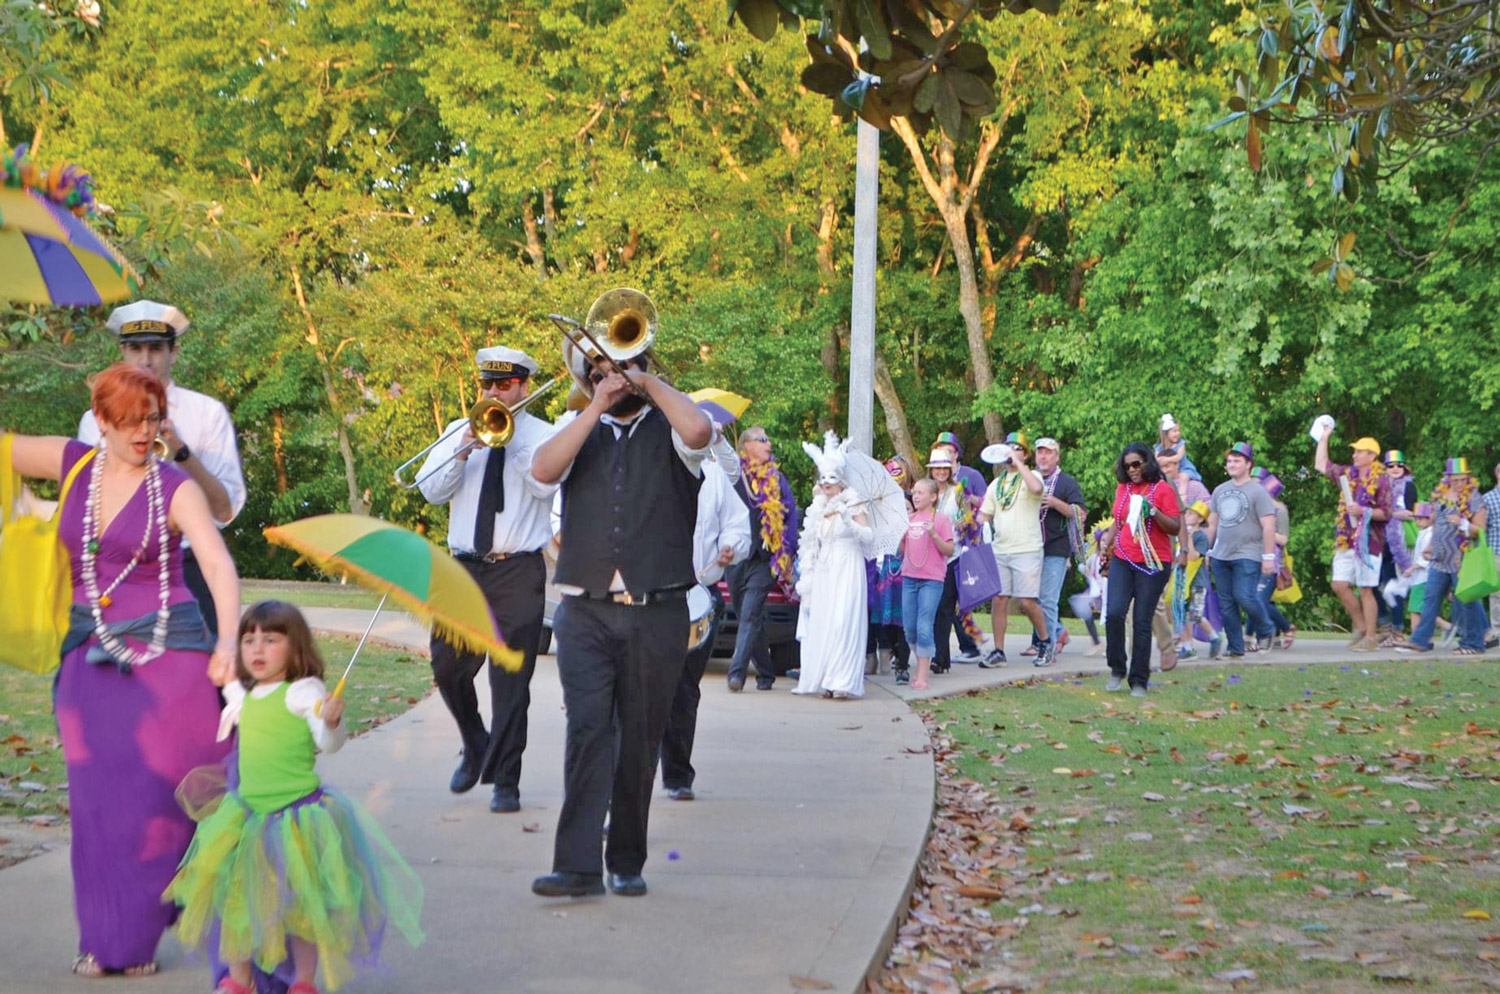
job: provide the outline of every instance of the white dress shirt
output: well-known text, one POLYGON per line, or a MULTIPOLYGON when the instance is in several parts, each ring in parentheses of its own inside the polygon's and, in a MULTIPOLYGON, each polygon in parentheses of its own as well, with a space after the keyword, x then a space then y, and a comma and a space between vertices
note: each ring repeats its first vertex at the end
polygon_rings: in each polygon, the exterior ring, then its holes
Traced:
MULTIPOLYGON (((177 434, 207 470, 225 488, 231 507, 231 517, 227 520, 215 522, 222 530, 243 510, 247 494, 233 423, 225 404, 207 395, 172 383, 167 389, 167 416, 177 434)), ((90 446, 98 445, 100 432, 93 410, 88 410, 81 417, 77 438, 90 446)), ((189 545, 184 537, 182 545, 185 549, 189 545)))
POLYGON ((702 463, 703 480, 698 497, 693 556, 695 573, 699 582, 707 586, 717 583, 725 570, 717 561, 722 546, 730 546, 734 563, 743 561, 749 553, 751 540, 748 508, 735 492, 731 481, 722 468, 716 452, 716 458, 702 463))
MULTIPOLYGON (((450 504, 448 543, 452 552, 480 554, 529 552, 541 549, 551 540, 550 505, 559 485, 541 483, 531 473, 533 453, 553 435, 553 426, 523 410, 515 416, 515 434, 507 446, 503 473, 504 509, 497 514, 491 549, 474 549, 474 527, 488 459, 496 457, 496 450, 480 447, 464 463, 455 459, 421 484, 420 491, 431 504, 450 504)), ((459 449, 464 432, 455 428, 468 420, 460 419, 450 423, 444 431, 453 433, 430 452, 418 476, 424 476, 459 449)))

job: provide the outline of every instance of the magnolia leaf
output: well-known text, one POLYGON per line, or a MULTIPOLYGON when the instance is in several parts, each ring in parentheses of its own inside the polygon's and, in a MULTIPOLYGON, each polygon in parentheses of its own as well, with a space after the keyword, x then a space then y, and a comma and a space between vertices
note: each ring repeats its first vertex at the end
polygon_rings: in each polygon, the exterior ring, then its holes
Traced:
POLYGON ((754 37, 761 41, 768 41, 776 34, 781 18, 781 9, 774 0, 739 0, 731 10, 731 16, 737 16, 754 37))
POLYGON ((1256 126, 1255 119, 1251 116, 1247 130, 1246 146, 1249 165, 1253 171, 1259 171, 1262 164, 1262 146, 1259 131, 1256 126))
POLYGON ((961 104, 950 82, 944 73, 938 75, 936 98, 932 110, 939 124, 950 137, 957 138, 962 134, 963 113, 961 104))
POLYGON ((801 84, 810 91, 825 96, 837 96, 851 81, 851 72, 846 68, 835 63, 812 63, 804 68, 801 74, 801 84))
POLYGON ((853 0, 856 21, 861 35, 871 54, 878 59, 889 59, 892 54, 891 38, 878 0, 853 0))
POLYGON ((943 75, 952 87, 959 100, 967 105, 983 105, 993 102, 993 88, 981 81, 977 76, 962 70, 950 68, 943 71, 943 75))
POLYGON ((1352 252, 1358 235, 1354 232, 1348 232, 1340 238, 1336 255, 1338 259, 1342 260, 1352 252))
POLYGON ((1355 278, 1355 271, 1346 263, 1340 262, 1333 270, 1335 281, 1340 291, 1348 291, 1352 285, 1355 278))
POLYGON ((939 74, 933 73, 925 77, 917 88, 913 98, 914 109, 920 113, 930 113, 934 108, 938 93, 939 79, 939 74))

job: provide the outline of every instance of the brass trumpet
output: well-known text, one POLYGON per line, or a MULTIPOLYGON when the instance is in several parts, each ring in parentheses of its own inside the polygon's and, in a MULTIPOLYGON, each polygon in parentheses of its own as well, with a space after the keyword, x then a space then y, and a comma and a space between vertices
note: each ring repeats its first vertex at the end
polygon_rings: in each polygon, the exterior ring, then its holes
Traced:
POLYGON ((464 451, 482 446, 493 449, 502 448, 512 440, 515 430, 515 416, 534 400, 546 393, 558 380, 555 378, 511 407, 491 398, 481 398, 471 408, 466 422, 458 424, 397 468, 394 474, 395 483, 403 489, 410 490, 417 487, 457 458, 464 451), (402 476, 409 468, 423 460, 433 449, 466 428, 470 429, 476 439, 468 446, 458 450, 420 477, 408 482, 402 476))
POLYGON ((151 448, 151 453, 158 461, 167 461, 169 457, 169 445, 163 436, 159 435, 154 437, 151 448))
MULTIPOLYGON (((585 361, 585 381, 588 367, 599 361, 612 372, 625 376, 624 363, 639 357, 653 345, 659 323, 658 312, 648 295, 632 288, 616 288, 601 295, 594 301, 582 323, 559 313, 548 316, 564 334, 564 358, 580 389, 592 396, 593 383, 578 380, 570 352, 574 348, 580 351, 585 361)), ((646 401, 650 399, 646 391, 626 377, 631 391, 646 401)))

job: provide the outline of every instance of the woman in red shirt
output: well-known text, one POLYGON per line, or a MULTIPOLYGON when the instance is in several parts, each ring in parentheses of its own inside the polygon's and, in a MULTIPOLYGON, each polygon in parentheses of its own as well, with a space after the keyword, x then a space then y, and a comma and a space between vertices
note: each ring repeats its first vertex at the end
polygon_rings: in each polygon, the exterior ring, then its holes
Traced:
POLYGON ((1172 537, 1179 533, 1181 509, 1175 489, 1164 480, 1151 449, 1142 443, 1129 443, 1115 464, 1115 474, 1119 483, 1112 506, 1114 518, 1101 544, 1101 570, 1107 574, 1107 660, 1112 674, 1105 690, 1118 691, 1129 685, 1132 696, 1145 698, 1149 681, 1152 644, 1151 621, 1169 577, 1173 558, 1172 537), (1133 600, 1135 605, 1128 675, 1125 642, 1125 619, 1133 600))

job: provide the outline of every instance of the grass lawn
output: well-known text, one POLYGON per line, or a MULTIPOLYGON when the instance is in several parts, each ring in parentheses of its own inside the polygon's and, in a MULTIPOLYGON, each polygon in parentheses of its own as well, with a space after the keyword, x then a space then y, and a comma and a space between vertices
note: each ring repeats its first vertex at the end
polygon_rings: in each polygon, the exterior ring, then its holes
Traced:
POLYGON ((1422 990, 1479 990, 1500 987, 1500 885, 1500 670, 1493 662, 1409 662, 1356 666, 1256 665, 1188 670, 1156 679, 1147 702, 1104 692, 1102 679, 1053 680, 936 702, 927 711, 944 780, 939 814, 909 921, 902 927, 879 989, 1170 991, 1254 989, 1342 992, 1399 984, 1422 990), (923 985, 935 961, 948 967, 953 987, 923 985))
MULTIPOLYGON (((68 812, 65 766, 51 706, 52 676, 40 677, 0 666, 0 817, 52 816, 65 821, 68 812)), ((355 735, 401 714, 431 690, 431 670, 426 658, 408 650, 370 642, 363 648, 346 695, 346 719, 355 735)), ((336 681, 358 640, 340 636, 318 636, 330 686, 336 681)))
POLYGON ((270 599, 283 600, 302 608, 323 607, 374 609, 379 603, 379 597, 353 584, 342 584, 335 581, 284 581, 241 579, 241 600, 245 608, 260 600, 270 599))

